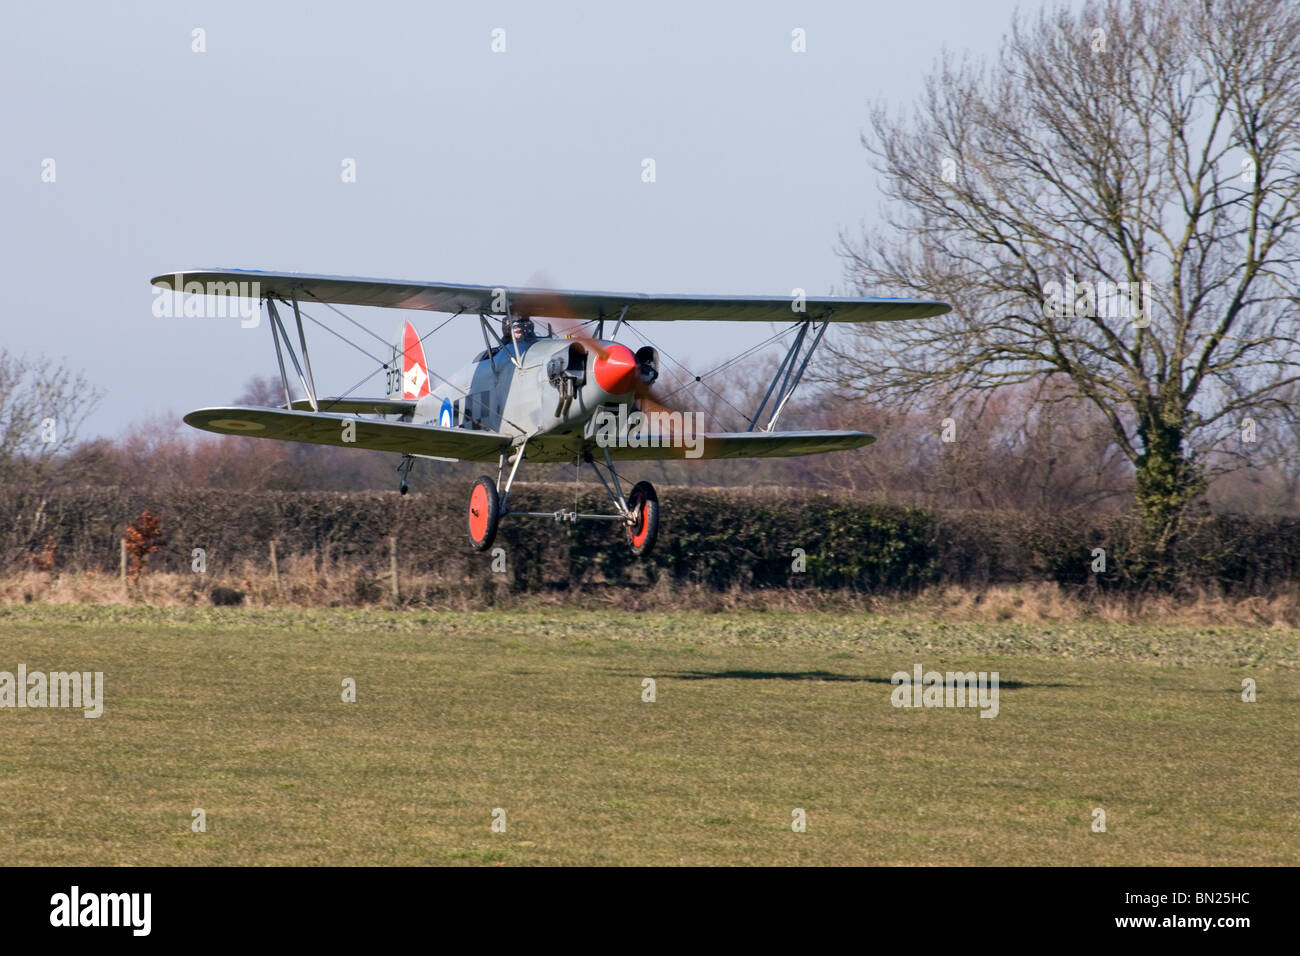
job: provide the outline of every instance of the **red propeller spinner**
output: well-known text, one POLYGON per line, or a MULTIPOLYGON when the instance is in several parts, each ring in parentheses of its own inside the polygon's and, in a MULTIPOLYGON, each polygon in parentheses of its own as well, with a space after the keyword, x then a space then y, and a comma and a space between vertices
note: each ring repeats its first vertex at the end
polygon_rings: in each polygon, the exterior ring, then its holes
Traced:
POLYGON ((629 348, 616 342, 605 346, 602 352, 597 352, 593 358, 593 374, 597 385, 606 392, 612 395, 623 395, 634 391, 638 381, 638 368, 635 356, 629 348))

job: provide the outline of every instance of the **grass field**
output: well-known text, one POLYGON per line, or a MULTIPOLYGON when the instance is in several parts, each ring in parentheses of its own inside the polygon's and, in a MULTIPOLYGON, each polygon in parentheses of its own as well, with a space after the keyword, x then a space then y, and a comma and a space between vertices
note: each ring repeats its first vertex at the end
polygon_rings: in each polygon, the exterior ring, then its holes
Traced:
POLYGON ((919 618, 767 613, 458 613, 57 606, 0 606, 0 671, 103 670, 106 702, 98 720, 72 710, 0 709, 0 855, 10 864, 1300 864, 1300 632, 1221 627, 939 622, 919 618), (890 675, 918 664, 937 670, 999 671, 1000 714, 984 720, 975 709, 906 709, 891 707, 890 675), (1244 677, 1257 681, 1257 702, 1240 699, 1244 677), (1106 810, 1107 833, 1092 832, 1093 808, 1106 810), (791 832, 793 809, 806 810, 807 832, 791 832), (356 703, 341 701, 342 680, 356 680, 356 703), (207 831, 191 832, 193 809, 206 811, 207 831), (656 701, 642 702, 644 678, 656 681, 656 701), (505 810, 506 832, 490 829, 495 808, 505 810))

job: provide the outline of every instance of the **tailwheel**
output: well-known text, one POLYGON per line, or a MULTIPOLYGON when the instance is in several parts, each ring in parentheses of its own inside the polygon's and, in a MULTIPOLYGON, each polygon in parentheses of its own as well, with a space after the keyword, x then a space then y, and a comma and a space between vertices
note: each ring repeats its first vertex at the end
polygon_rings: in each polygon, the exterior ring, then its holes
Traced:
POLYGON ((500 502, 495 482, 487 476, 479 476, 471 492, 468 514, 468 531, 474 550, 483 551, 490 547, 494 541, 500 517, 500 502))
POLYGON ((635 518, 634 522, 628 525, 628 532, 633 553, 637 555, 647 555, 653 548, 656 541, 658 529, 659 507, 656 491, 651 483, 642 480, 634 486, 627 497, 627 502, 629 509, 635 518))

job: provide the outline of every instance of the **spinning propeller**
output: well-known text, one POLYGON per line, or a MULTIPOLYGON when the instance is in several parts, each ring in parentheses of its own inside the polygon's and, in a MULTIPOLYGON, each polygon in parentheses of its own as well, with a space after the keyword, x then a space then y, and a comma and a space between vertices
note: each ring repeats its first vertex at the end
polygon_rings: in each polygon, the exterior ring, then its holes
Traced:
POLYGON ((593 355, 592 372, 597 384, 604 390, 613 395, 633 394, 641 411, 667 412, 671 410, 652 394, 652 387, 657 376, 657 370, 648 365, 643 366, 630 348, 619 343, 602 342, 592 336, 577 319, 560 318, 551 326, 554 332, 580 344, 593 355))
MULTIPOLYGON (((593 355, 592 374, 597 384, 611 395, 633 394, 640 411, 670 413, 671 409, 653 395, 651 389, 658 376, 657 368, 639 363, 636 354, 624 344, 602 342, 593 336, 587 326, 591 323, 580 319, 578 309, 566 310, 569 314, 548 318, 552 333, 576 342, 593 355)), ((544 274, 535 273, 529 286, 559 292, 544 274)), ((526 296, 514 304, 517 314, 526 315, 528 311, 526 296)))

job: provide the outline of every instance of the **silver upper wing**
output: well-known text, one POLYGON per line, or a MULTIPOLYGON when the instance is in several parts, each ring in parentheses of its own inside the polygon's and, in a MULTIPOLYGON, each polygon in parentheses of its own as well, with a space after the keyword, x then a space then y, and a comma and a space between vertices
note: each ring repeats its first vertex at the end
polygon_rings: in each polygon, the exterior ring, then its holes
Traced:
POLYGON ((472 314, 502 314, 506 303, 512 312, 533 317, 586 319, 617 318, 625 308, 628 321, 731 321, 784 322, 809 318, 854 323, 925 318, 950 312, 950 306, 943 302, 904 298, 808 297, 798 302, 792 297, 665 295, 560 290, 401 281, 238 270, 207 269, 168 273, 154 277, 151 283, 162 288, 199 294, 220 294, 254 298, 271 297, 287 300, 296 296, 301 304, 314 302, 472 314))

